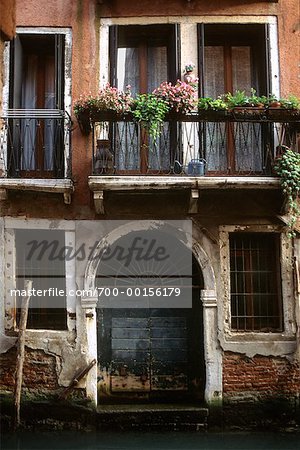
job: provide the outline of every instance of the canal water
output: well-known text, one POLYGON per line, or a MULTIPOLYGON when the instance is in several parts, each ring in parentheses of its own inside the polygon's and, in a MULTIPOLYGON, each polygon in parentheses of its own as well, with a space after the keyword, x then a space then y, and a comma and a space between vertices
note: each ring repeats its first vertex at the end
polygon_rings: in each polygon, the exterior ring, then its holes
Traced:
POLYGON ((120 450, 129 450, 133 449, 144 450, 163 450, 167 449, 172 450, 300 450, 300 434, 294 433, 233 432, 219 433, 209 432, 205 433, 187 432, 72 432, 68 431, 54 432, 37 432, 33 431, 11 435, 5 434, 2 436, 0 449, 5 450, 120 450))

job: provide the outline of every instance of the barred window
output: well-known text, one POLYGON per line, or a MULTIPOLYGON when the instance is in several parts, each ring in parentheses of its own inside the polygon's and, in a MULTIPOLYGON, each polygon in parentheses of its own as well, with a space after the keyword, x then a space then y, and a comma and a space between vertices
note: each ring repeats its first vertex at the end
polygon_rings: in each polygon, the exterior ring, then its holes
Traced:
POLYGON ((283 330, 282 298, 281 293, 279 251, 279 236, 272 233, 231 233, 229 238, 230 242, 230 272, 231 294, 231 329, 238 331, 278 332, 283 330))

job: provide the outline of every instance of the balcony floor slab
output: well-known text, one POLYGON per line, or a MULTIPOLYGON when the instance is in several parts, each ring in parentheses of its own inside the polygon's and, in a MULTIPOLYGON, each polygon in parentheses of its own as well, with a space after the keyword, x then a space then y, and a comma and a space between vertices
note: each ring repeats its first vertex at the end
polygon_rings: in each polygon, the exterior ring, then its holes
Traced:
POLYGON ((71 199, 71 194, 73 193, 74 189, 73 181, 70 179, 36 179, 14 178, 0 178, 0 190, 2 194, 1 198, 4 199, 7 190, 20 190, 35 191, 53 193, 59 193, 63 194, 65 203, 70 205, 71 199))

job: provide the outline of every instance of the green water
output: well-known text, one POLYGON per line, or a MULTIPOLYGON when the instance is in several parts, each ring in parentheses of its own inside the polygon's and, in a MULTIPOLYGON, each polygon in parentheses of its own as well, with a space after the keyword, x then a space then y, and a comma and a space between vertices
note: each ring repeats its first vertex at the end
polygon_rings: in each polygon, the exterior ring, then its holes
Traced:
POLYGON ((162 450, 166 449, 173 450, 274 450, 300 450, 300 434, 292 433, 261 433, 231 432, 225 433, 165 432, 92 432, 88 433, 64 431, 60 432, 36 432, 26 432, 13 435, 3 435, 1 441, 1 450, 64 450, 68 449, 73 450, 128 450, 132 449, 147 450, 162 450))

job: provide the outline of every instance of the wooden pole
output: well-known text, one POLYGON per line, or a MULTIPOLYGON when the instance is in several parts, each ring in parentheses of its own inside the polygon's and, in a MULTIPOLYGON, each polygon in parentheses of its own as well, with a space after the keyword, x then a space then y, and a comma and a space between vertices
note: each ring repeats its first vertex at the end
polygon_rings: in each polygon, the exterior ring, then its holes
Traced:
POLYGON ((59 395, 59 399, 65 399, 70 392, 77 386, 79 382, 90 370, 96 363, 96 359, 94 359, 83 369, 79 370, 73 378, 69 386, 59 395))
POLYGON ((14 422, 14 429, 18 428, 20 424, 20 408, 21 392, 23 377, 23 370, 25 351, 25 335, 27 322, 28 312, 28 308, 30 297, 29 292, 32 288, 32 280, 24 280, 24 288, 26 295, 22 297, 21 311, 19 325, 19 335, 17 343, 16 377, 15 381, 14 398, 15 413, 14 422))

